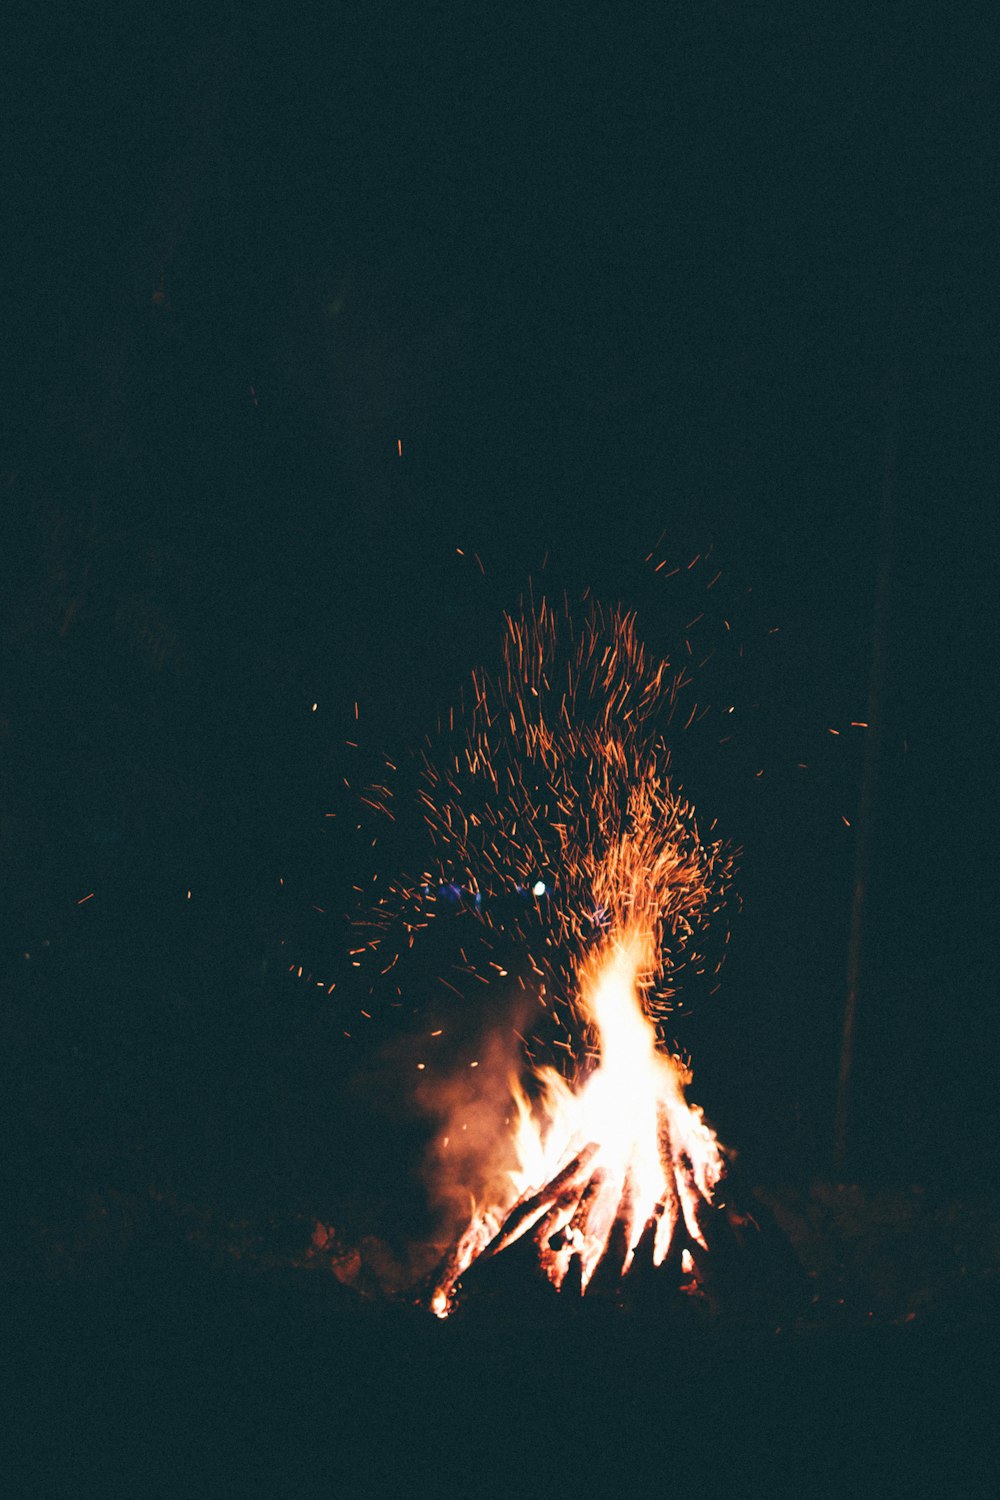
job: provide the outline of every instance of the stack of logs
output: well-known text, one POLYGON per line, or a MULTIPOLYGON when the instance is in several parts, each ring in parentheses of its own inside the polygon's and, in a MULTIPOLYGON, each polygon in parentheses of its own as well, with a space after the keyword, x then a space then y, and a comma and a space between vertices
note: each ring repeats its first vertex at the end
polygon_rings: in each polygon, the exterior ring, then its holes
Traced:
POLYGON ((523 1196, 511 1209, 495 1236, 456 1280, 454 1249, 446 1256, 427 1285, 431 1289, 453 1285, 452 1300, 456 1306, 505 1308, 526 1301, 575 1315, 611 1305, 627 1311, 656 1313, 689 1319, 724 1319, 752 1323, 786 1321, 808 1303, 812 1288, 794 1252, 767 1209, 757 1201, 746 1207, 732 1175, 720 1185, 715 1206, 699 1200, 696 1219, 703 1244, 691 1235, 676 1203, 669 1206, 676 1220, 668 1252, 659 1267, 652 1262, 658 1219, 648 1221, 626 1274, 622 1275, 628 1252, 627 1229, 621 1216, 615 1221, 604 1252, 583 1295, 581 1258, 573 1253, 559 1291, 543 1271, 544 1250, 559 1251, 582 1224, 603 1183, 602 1173, 589 1171, 598 1148, 592 1144, 581 1151, 540 1190, 523 1196), (555 1227, 574 1202, 576 1206, 566 1228, 555 1227))

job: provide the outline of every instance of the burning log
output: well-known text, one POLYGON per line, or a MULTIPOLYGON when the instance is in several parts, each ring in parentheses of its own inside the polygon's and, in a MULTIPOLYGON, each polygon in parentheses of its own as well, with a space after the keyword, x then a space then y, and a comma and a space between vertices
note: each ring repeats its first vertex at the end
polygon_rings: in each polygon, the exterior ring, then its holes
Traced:
POLYGON ((591 1143, 582 1150, 559 1172, 555 1178, 538 1192, 521 1199, 510 1212, 498 1233, 482 1252, 485 1257, 498 1254, 525 1233, 548 1211, 571 1203, 577 1195, 577 1189, 599 1149, 597 1143, 591 1143))
POLYGON ((622 1277, 629 1251, 626 1225, 621 1218, 616 1218, 611 1229, 604 1252, 585 1288, 590 1294, 599 1296, 615 1292, 622 1277))
POLYGON ((556 1314, 562 1303, 562 1298, 544 1270, 534 1238, 526 1234, 521 1236, 501 1254, 480 1257, 472 1262, 456 1281, 449 1297, 449 1306, 458 1301, 467 1308, 505 1313, 515 1308, 522 1313, 528 1310, 535 1314, 556 1314))

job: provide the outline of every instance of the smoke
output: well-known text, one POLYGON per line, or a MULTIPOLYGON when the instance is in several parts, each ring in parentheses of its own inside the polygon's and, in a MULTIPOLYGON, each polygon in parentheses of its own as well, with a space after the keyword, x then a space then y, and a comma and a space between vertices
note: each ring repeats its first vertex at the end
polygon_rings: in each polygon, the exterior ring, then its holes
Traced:
POLYGON ((482 1202, 505 1202, 511 1197, 511 1172, 518 1165, 511 1127, 515 1110, 512 1091, 524 1068, 523 1046, 513 1026, 495 1030, 483 1038, 475 1066, 466 1066, 447 1076, 428 1078, 417 1090, 417 1104, 434 1125, 434 1134, 421 1173, 436 1220, 434 1237, 442 1249, 453 1242, 482 1202))

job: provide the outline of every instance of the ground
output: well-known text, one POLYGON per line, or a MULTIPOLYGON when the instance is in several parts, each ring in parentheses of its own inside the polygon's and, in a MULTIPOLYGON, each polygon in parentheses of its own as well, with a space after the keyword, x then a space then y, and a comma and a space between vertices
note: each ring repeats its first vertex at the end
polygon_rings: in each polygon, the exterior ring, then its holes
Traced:
POLYGON ((816 1182, 805 1189, 759 1189, 756 1202, 780 1224, 816 1293, 785 1327, 691 1305, 630 1314, 605 1304, 568 1306, 564 1299, 469 1307, 442 1324, 400 1299, 360 1295, 333 1275, 332 1246, 306 1222, 224 1222, 205 1207, 97 1192, 36 1223, 28 1257, 7 1266, 3 1348, 14 1395, 15 1495, 222 1495, 547 1494, 586 1485, 591 1493, 812 1494, 986 1495, 996 1489, 990 1413, 996 1382, 998 1216, 983 1206, 931 1200, 918 1189, 888 1191, 816 1182))

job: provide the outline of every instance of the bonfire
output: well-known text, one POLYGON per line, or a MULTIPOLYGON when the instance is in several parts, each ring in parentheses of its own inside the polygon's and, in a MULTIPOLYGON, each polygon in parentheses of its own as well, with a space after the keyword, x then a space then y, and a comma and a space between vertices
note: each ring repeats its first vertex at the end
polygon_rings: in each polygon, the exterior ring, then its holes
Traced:
POLYGON ((430 1307, 441 1317, 449 1312, 456 1284, 476 1258, 498 1254, 528 1233, 536 1241, 541 1268, 556 1287, 561 1289, 572 1267, 581 1295, 618 1234, 619 1275, 627 1275, 640 1240, 649 1233, 653 1266, 662 1265, 681 1219, 689 1237, 707 1249, 699 1218, 699 1203, 710 1203, 724 1168, 721 1147, 697 1106, 688 1105, 683 1091, 691 1076, 678 1059, 658 1047, 656 1032, 643 1010, 639 981, 649 951, 649 931, 633 930, 608 941, 581 977, 583 1003, 600 1037, 599 1065, 574 1087, 549 1067, 539 1072, 540 1102, 533 1111, 517 1079, 511 1081, 517 1120, 515 1143, 520 1166, 510 1174, 512 1203, 492 1203, 477 1212, 447 1261, 434 1289, 430 1307))
MULTIPOLYGON (((702 974, 708 962, 700 939, 710 919, 722 913, 733 860, 721 842, 702 839, 693 810, 674 781, 667 736, 690 680, 644 650, 631 615, 591 607, 581 621, 544 604, 506 622, 502 669, 495 681, 474 672, 471 693, 421 760, 417 798, 431 836, 434 859, 417 879, 395 881, 370 917, 369 948, 381 957, 402 934, 407 944, 442 909, 442 895, 462 893, 473 922, 521 927, 542 1012, 566 1033, 564 1069, 536 1062, 510 1078, 510 1151, 515 1165, 498 1176, 483 1160, 480 1181, 468 1181, 470 1220, 444 1258, 429 1300, 434 1313, 447 1316, 468 1268, 529 1236, 542 1271, 555 1287, 585 1293, 601 1263, 627 1276, 640 1246, 661 1266, 681 1225, 686 1244, 704 1247, 703 1217, 724 1172, 724 1152, 699 1108, 686 1100, 691 1071, 661 1036, 685 968, 702 974), (512 891, 526 898, 520 919, 498 900, 512 891)), ((390 787, 372 789, 368 799, 392 816, 390 787)))

